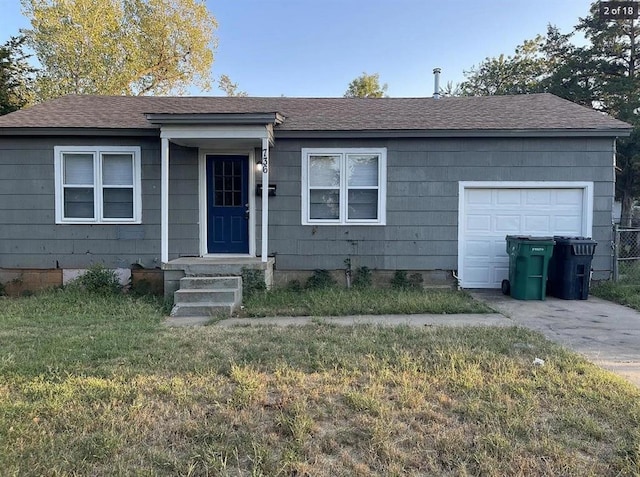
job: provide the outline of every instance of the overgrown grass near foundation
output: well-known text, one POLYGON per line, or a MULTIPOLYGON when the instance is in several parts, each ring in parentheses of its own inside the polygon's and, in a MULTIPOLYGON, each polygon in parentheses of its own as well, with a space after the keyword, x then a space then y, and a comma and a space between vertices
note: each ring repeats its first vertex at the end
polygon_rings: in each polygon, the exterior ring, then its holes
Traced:
POLYGON ((372 288, 358 288, 326 287, 328 288, 292 290, 281 288, 255 293, 243 301, 244 308, 240 314, 244 316, 328 316, 378 314, 404 314, 427 313, 443 314, 466 313, 487 313, 493 311, 485 305, 476 301, 465 292, 449 290, 407 290, 372 288))

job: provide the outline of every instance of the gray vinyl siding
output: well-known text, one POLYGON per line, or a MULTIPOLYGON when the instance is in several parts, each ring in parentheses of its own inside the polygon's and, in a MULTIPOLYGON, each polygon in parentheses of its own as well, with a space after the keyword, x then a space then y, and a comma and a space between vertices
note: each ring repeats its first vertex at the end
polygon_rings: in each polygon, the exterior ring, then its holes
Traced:
MULTIPOLYGON (((32 138, 0 138, 0 268, 85 268, 96 263, 101 263, 108 267, 127 268, 137 263, 147 267, 160 266, 160 144, 158 139, 122 138, 32 138), (54 195, 54 149, 55 145, 132 145, 141 147, 142 201, 142 224, 87 225, 55 224, 54 195)), ((170 256, 175 257, 181 255, 197 255, 199 251, 198 218, 198 183, 197 150, 171 146, 170 186, 170 256)))
POLYGON ((276 255, 276 268, 282 270, 343 269, 345 258, 350 258, 353 267, 363 266, 384 270, 456 270, 458 266, 458 181, 594 181, 593 238, 600 242, 593 263, 597 278, 607 278, 611 267, 611 211, 614 191, 613 142, 612 138, 518 138, 351 140, 285 140, 277 138, 271 154, 270 182, 277 184, 277 196, 269 199, 269 253, 276 255), (387 147, 387 226, 369 226, 301 225, 301 149, 312 147, 387 147))
MULTIPOLYGON (((269 199, 269 254, 276 256, 276 269, 284 270, 343 269, 345 258, 350 258, 353 267, 365 266, 382 270, 457 270, 458 181, 594 181, 593 237, 599 244, 593 264, 598 278, 607 278, 611 267, 611 212, 614 189, 613 140, 609 138, 541 139, 536 138, 344 140, 299 140, 277 138, 271 153, 270 182, 277 185, 277 195, 269 199), (387 147, 387 226, 301 226, 301 151, 302 147, 387 147)), ((0 268, 84 268, 94 263, 126 268, 135 263, 150 267, 160 266, 160 141, 156 138, 17 138, 1 137, 0 142, 0 268), (55 225, 53 149, 55 145, 140 145, 142 152, 142 225, 55 225)), ((199 255, 198 150, 172 145, 170 155, 170 258, 199 255)), ((256 251, 260 253, 261 199, 256 197, 256 251)))

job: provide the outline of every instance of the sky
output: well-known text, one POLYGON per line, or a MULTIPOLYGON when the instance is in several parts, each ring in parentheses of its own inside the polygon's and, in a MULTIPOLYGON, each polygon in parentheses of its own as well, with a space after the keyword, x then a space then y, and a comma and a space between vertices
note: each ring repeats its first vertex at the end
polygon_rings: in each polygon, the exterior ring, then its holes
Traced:
MULTIPOLYGON (((351 80, 364 73, 379 73, 380 82, 388 85, 387 94, 392 97, 423 97, 433 95, 433 68, 441 68, 441 85, 464 81, 463 73, 486 58, 513 53, 516 46, 546 31, 548 23, 557 26, 564 33, 568 33, 589 10, 591 0, 246 0, 208 0, 207 5, 218 21, 217 46, 212 72, 214 76, 226 74, 251 96, 330 97, 343 96, 351 80)), ((22 14, 19 0, 0 0, 0 44, 30 25, 22 14)), ((214 89, 208 92, 192 90, 190 94, 223 95, 221 91, 214 89)))

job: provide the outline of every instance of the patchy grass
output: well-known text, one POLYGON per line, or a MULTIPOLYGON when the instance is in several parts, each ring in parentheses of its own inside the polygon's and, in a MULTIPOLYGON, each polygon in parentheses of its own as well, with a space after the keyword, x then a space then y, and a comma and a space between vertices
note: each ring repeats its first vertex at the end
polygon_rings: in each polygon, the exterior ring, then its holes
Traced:
POLYGON ((244 316, 262 317, 267 316, 332 316, 374 314, 403 314, 426 313, 444 314, 465 313, 488 313, 492 311, 488 306, 474 300, 467 292, 448 290, 426 290, 366 288, 358 288, 326 287, 328 288, 292 290, 278 288, 268 291, 255 293, 243 301, 244 308, 241 313, 244 316))
POLYGON ((640 280, 633 283, 626 281, 617 282, 609 281, 602 282, 591 288, 590 293, 598 297, 624 305, 640 311, 640 280))
POLYGON ((314 476, 391 475, 516 475, 611 476, 640 474, 640 390, 531 332, 520 328, 397 328, 309 326, 286 329, 266 327, 222 329, 213 326, 187 329, 162 327, 160 303, 128 297, 103 297, 57 292, 23 299, 3 299, 0 308, 0 467, 3 475, 40 476, 103 475, 175 476, 304 475, 314 476), (544 367, 531 366, 535 356, 547 361, 544 367))

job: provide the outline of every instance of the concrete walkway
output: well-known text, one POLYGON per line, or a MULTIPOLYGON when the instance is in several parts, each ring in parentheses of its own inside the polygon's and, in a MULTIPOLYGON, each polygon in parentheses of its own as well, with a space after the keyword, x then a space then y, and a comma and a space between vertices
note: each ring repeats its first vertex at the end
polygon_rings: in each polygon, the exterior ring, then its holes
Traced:
POLYGON ((233 318, 220 321, 216 325, 221 327, 244 326, 258 326, 262 325, 273 326, 300 326, 315 323, 324 323, 338 325, 369 325, 392 326, 404 325, 417 327, 430 326, 476 326, 480 325, 489 326, 513 326, 513 321, 502 315, 503 314, 466 314, 438 315, 424 314, 402 315, 366 315, 331 317, 276 317, 254 318, 233 318))
MULTIPOLYGON (((587 300, 564 300, 548 296, 545 301, 519 301, 503 295, 499 290, 475 290, 470 293, 476 299, 485 303, 499 313, 491 314, 426 315, 369 315, 338 317, 305 317, 233 318, 217 322, 214 326, 222 327, 245 326, 298 326, 321 322, 339 325, 367 324, 387 326, 405 325, 421 327, 426 326, 522 326, 539 332, 549 339, 580 353, 591 361, 624 377, 640 387, 640 312, 592 296, 587 300)), ((169 318, 166 323, 170 326, 193 326, 207 323, 208 318, 169 318)))
POLYGON ((547 338, 582 354, 589 360, 626 378, 640 387, 640 312, 620 305, 591 296, 586 300, 564 300, 548 296, 545 301, 519 301, 503 295, 499 290, 476 290, 471 293, 473 297, 513 320, 514 324, 540 332, 547 338))

